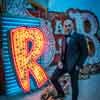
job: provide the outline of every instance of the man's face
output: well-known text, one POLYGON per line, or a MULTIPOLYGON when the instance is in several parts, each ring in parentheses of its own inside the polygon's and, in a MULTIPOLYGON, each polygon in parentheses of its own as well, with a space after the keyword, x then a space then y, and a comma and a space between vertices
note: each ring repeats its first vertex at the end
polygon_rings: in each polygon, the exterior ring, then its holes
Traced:
POLYGON ((67 19, 68 20, 65 20, 63 25, 64 29, 64 34, 67 35, 71 33, 73 29, 73 22, 71 20, 67 19))

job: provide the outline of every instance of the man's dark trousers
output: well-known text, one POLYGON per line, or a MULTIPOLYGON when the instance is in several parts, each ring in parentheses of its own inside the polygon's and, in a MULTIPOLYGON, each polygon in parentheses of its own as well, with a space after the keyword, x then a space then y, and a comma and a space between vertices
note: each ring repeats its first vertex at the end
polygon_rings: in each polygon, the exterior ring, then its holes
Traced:
MULTIPOLYGON (((63 67, 63 69, 60 69, 57 67, 51 78, 51 81, 56 89, 58 93, 59 96, 59 94, 63 95, 64 93, 64 92, 59 82, 58 81, 60 77, 66 73, 67 73, 67 70, 65 68, 67 67, 63 67)), ((79 71, 74 68, 73 68, 71 72, 69 73, 71 78, 71 82, 72 92, 72 100, 77 100, 79 91, 78 88, 78 79, 79 71)))

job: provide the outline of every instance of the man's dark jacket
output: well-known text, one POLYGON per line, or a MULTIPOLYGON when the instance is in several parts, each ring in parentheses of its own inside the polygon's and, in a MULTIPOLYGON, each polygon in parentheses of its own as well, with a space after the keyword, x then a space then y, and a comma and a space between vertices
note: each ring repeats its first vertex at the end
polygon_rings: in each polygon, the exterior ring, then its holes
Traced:
POLYGON ((88 52, 86 39, 84 35, 80 34, 74 33, 70 38, 68 45, 67 44, 66 42, 67 50, 65 50, 64 57, 64 67, 66 68, 63 68, 69 72, 76 66, 79 66, 77 67, 81 68, 85 61, 88 55, 88 52))

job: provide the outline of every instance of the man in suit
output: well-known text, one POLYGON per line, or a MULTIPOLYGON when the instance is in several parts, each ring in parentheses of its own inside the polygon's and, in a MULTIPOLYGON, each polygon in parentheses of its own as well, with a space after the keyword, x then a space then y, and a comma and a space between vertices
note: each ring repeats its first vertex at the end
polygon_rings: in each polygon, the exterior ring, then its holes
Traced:
POLYGON ((61 66, 56 68, 51 78, 51 81, 53 84, 58 93, 58 94, 57 98, 62 97, 66 96, 65 95, 63 90, 58 80, 59 80, 60 77, 66 73, 70 73, 69 74, 71 78, 72 95, 72 100, 78 100, 78 95, 79 91, 78 86, 78 82, 79 70, 82 66, 84 62, 88 55, 88 51, 85 37, 84 35, 76 33, 75 30, 75 25, 74 25, 72 20, 68 19, 65 21, 64 22, 64 26, 65 38, 63 42, 63 45, 61 58, 61 62, 59 62, 60 66, 63 62, 63 66, 61 68, 61 66))

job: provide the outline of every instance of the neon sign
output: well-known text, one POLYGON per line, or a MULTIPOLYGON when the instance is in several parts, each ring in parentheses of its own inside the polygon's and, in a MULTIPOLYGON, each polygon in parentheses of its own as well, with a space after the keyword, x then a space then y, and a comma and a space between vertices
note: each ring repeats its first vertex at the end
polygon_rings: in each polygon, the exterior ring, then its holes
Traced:
POLYGON ((42 67, 42 66, 37 63, 37 59, 42 55, 45 50, 44 46, 45 44, 45 42, 47 42, 46 38, 44 34, 40 29, 36 28, 18 27, 20 28, 17 28, 12 30, 10 36, 11 34, 11 40, 12 54, 14 61, 16 71, 18 78, 18 80, 20 84, 24 91, 25 92, 31 91, 30 90, 30 76, 31 74, 34 78, 37 84, 38 88, 40 88, 48 79, 48 78, 45 72, 42 67), (31 43, 31 45, 29 48, 28 44, 31 43))

